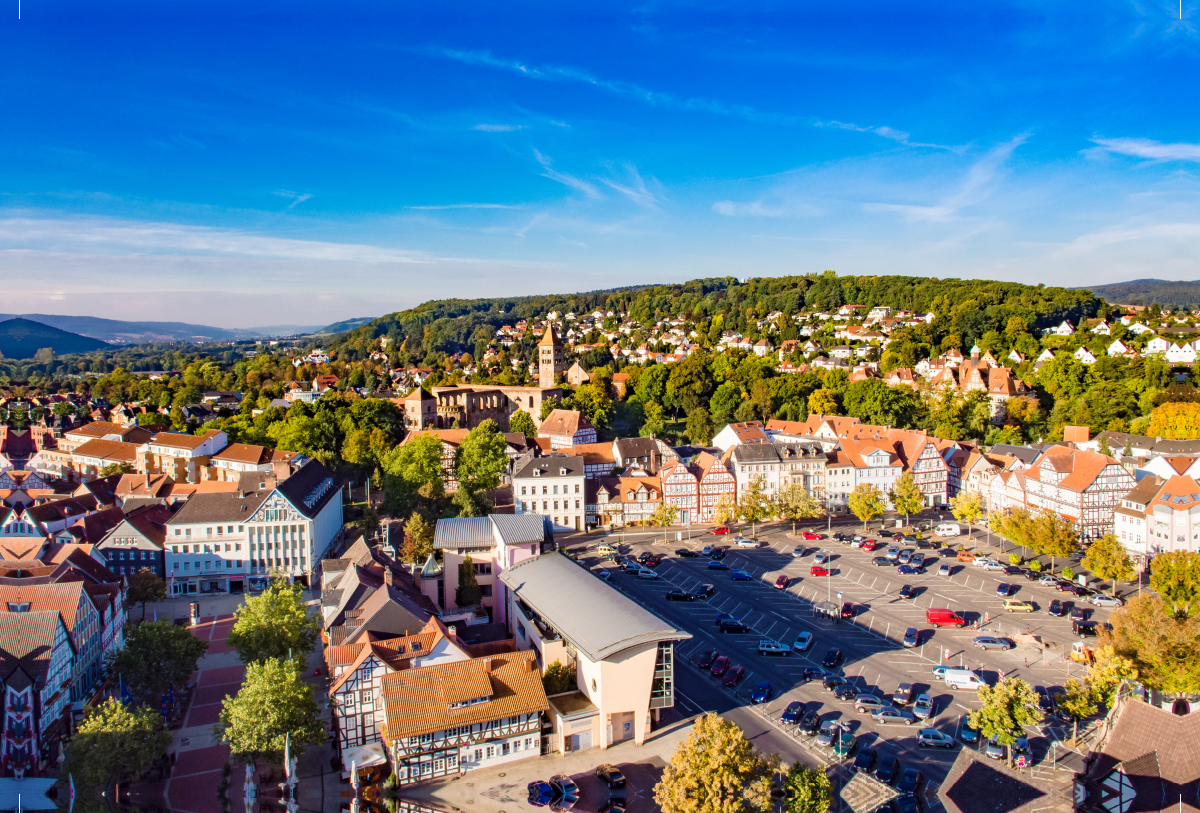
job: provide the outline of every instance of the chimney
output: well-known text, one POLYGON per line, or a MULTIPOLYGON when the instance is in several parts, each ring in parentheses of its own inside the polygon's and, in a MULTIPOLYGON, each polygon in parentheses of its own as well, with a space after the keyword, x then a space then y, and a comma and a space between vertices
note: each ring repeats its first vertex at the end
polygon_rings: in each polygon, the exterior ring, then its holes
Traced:
POLYGON ((151 485, 151 476, 148 468, 145 472, 145 487, 148 493, 151 485))
POLYGON ((528 673, 532 673, 535 668, 536 662, 534 658, 526 658, 525 661, 525 671, 528 673))
POLYGON ((454 635, 456 635, 456 625, 449 625, 447 628, 449 634, 453 636, 454 635))
POLYGON ((392 586, 394 583, 394 577, 393 572, 391 568, 386 568, 384 572, 384 581, 385 585, 392 586))
POLYGON ((485 658, 483 661, 483 667, 484 671, 489 673, 492 672, 492 658, 485 658))

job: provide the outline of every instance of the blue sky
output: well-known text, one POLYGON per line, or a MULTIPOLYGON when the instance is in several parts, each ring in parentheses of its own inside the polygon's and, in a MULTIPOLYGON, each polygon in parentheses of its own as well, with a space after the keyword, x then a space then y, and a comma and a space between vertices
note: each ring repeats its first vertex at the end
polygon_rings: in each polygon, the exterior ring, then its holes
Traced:
POLYGON ((42 0, 13 0, 0 20, 0 277, 4 282, 1 310, 181 320, 228 326, 323 322, 387 312, 431 298, 572 291, 727 274, 746 276, 822 271, 997 278, 1072 286, 1145 277, 1200 279, 1200 114, 1198 74, 1200 3, 1163 2, 647 4, 249 3, 71 3, 42 0))

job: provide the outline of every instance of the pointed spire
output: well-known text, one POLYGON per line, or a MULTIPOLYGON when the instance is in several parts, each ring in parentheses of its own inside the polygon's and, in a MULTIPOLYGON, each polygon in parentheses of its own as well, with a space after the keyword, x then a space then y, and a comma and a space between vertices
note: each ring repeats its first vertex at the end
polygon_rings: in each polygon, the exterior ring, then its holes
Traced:
POLYGON ((548 322, 545 334, 539 343, 538 347, 548 346, 561 347, 562 343, 556 332, 552 323, 548 322))

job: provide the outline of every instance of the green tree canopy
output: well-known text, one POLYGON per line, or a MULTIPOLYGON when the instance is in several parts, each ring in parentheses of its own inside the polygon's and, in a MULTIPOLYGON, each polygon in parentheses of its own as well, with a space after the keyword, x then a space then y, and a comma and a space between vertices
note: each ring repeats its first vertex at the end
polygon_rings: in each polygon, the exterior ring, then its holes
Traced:
POLYGON ((325 727, 320 718, 312 686, 302 681, 299 662, 270 658, 248 664, 244 681, 236 696, 225 698, 219 721, 214 728, 217 739, 228 744, 236 757, 246 760, 262 757, 276 764, 282 763, 286 738, 290 733, 290 752, 296 757, 308 746, 321 745, 326 739, 325 727))
POLYGON ((746 738, 736 724, 710 712, 696 719, 687 738, 679 743, 654 790, 654 799, 662 813, 745 813, 752 810, 766 813, 771 809, 770 790, 773 774, 778 764, 778 758, 761 754, 746 738))
POLYGON ((456 455, 456 471, 459 488, 473 493, 497 488, 502 474, 506 471, 508 463, 507 452, 507 442, 496 423, 490 419, 486 419, 470 431, 460 445, 456 455))
POLYGON ((478 584, 475 564, 468 553, 458 567, 458 585, 455 591, 455 604, 459 607, 470 607, 479 605, 482 600, 482 591, 478 584))
POLYGON ((1024 736, 1024 726, 1038 724, 1043 718, 1038 695, 1030 684, 1019 678, 1009 678, 1002 680, 993 686, 983 686, 978 691, 981 707, 970 712, 969 724, 987 738, 994 738, 1008 749, 1011 760, 1011 747, 1018 736, 1024 736))
POLYGON ((1132 663, 1141 681, 1151 688, 1170 694, 1200 692, 1200 618, 1177 615, 1160 595, 1147 594, 1130 598, 1123 607, 1117 609, 1108 617, 1112 629, 1102 628, 1100 634, 1101 644, 1112 647, 1115 654, 1127 659, 1132 663))
POLYGON ((1115 593, 1117 581, 1128 581, 1134 577, 1135 573, 1133 561, 1123 543, 1118 540, 1114 534, 1110 533, 1092 541, 1080 563, 1090 571, 1093 576, 1113 582, 1110 592, 1115 593))
POLYGON ((162 695, 172 686, 182 690, 197 667, 198 660, 208 651, 208 642, 200 640, 187 629, 165 619, 128 626, 125 631, 125 644, 123 648, 111 651, 106 657, 109 674, 119 676, 136 702, 157 708, 162 695))
POLYGON ((273 578, 261 595, 247 597, 235 611, 235 622, 228 636, 228 644, 236 650, 240 659, 247 664, 272 658, 288 658, 289 654, 301 660, 316 647, 319 637, 319 625, 316 617, 309 614, 299 585, 282 578, 273 578))
POLYGON ((84 798, 117 785, 135 780, 147 771, 157 759, 164 755, 172 735, 164 726, 157 708, 127 708, 114 698, 110 698, 89 710, 75 735, 69 741, 61 773, 72 777, 79 796, 84 798))
POLYGON ((1185 617, 1195 615, 1200 608, 1200 553, 1181 551, 1158 554, 1154 557, 1151 567, 1151 587, 1171 606, 1173 615, 1185 617))
POLYGON ((142 619, 145 619, 146 604, 164 600, 167 595, 167 586, 165 581, 148 568, 143 568, 129 578, 126 600, 133 604, 140 604, 142 608, 142 619))
POLYGON ((788 793, 784 806, 786 813, 827 813, 832 803, 832 786, 828 775, 824 770, 797 762, 790 766, 781 785, 788 793))
POLYGON ((518 410, 509 417, 510 431, 522 433, 527 439, 537 438, 537 426, 527 412, 523 410, 518 410))

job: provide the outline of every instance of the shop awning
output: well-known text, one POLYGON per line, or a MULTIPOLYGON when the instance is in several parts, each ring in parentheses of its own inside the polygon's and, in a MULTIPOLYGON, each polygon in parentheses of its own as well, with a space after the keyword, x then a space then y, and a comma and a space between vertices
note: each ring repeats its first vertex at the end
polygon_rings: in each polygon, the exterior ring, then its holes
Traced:
POLYGON ((387 760, 382 742, 373 742, 366 745, 346 748, 342 754, 343 772, 348 776, 352 764, 358 770, 384 764, 387 760))

